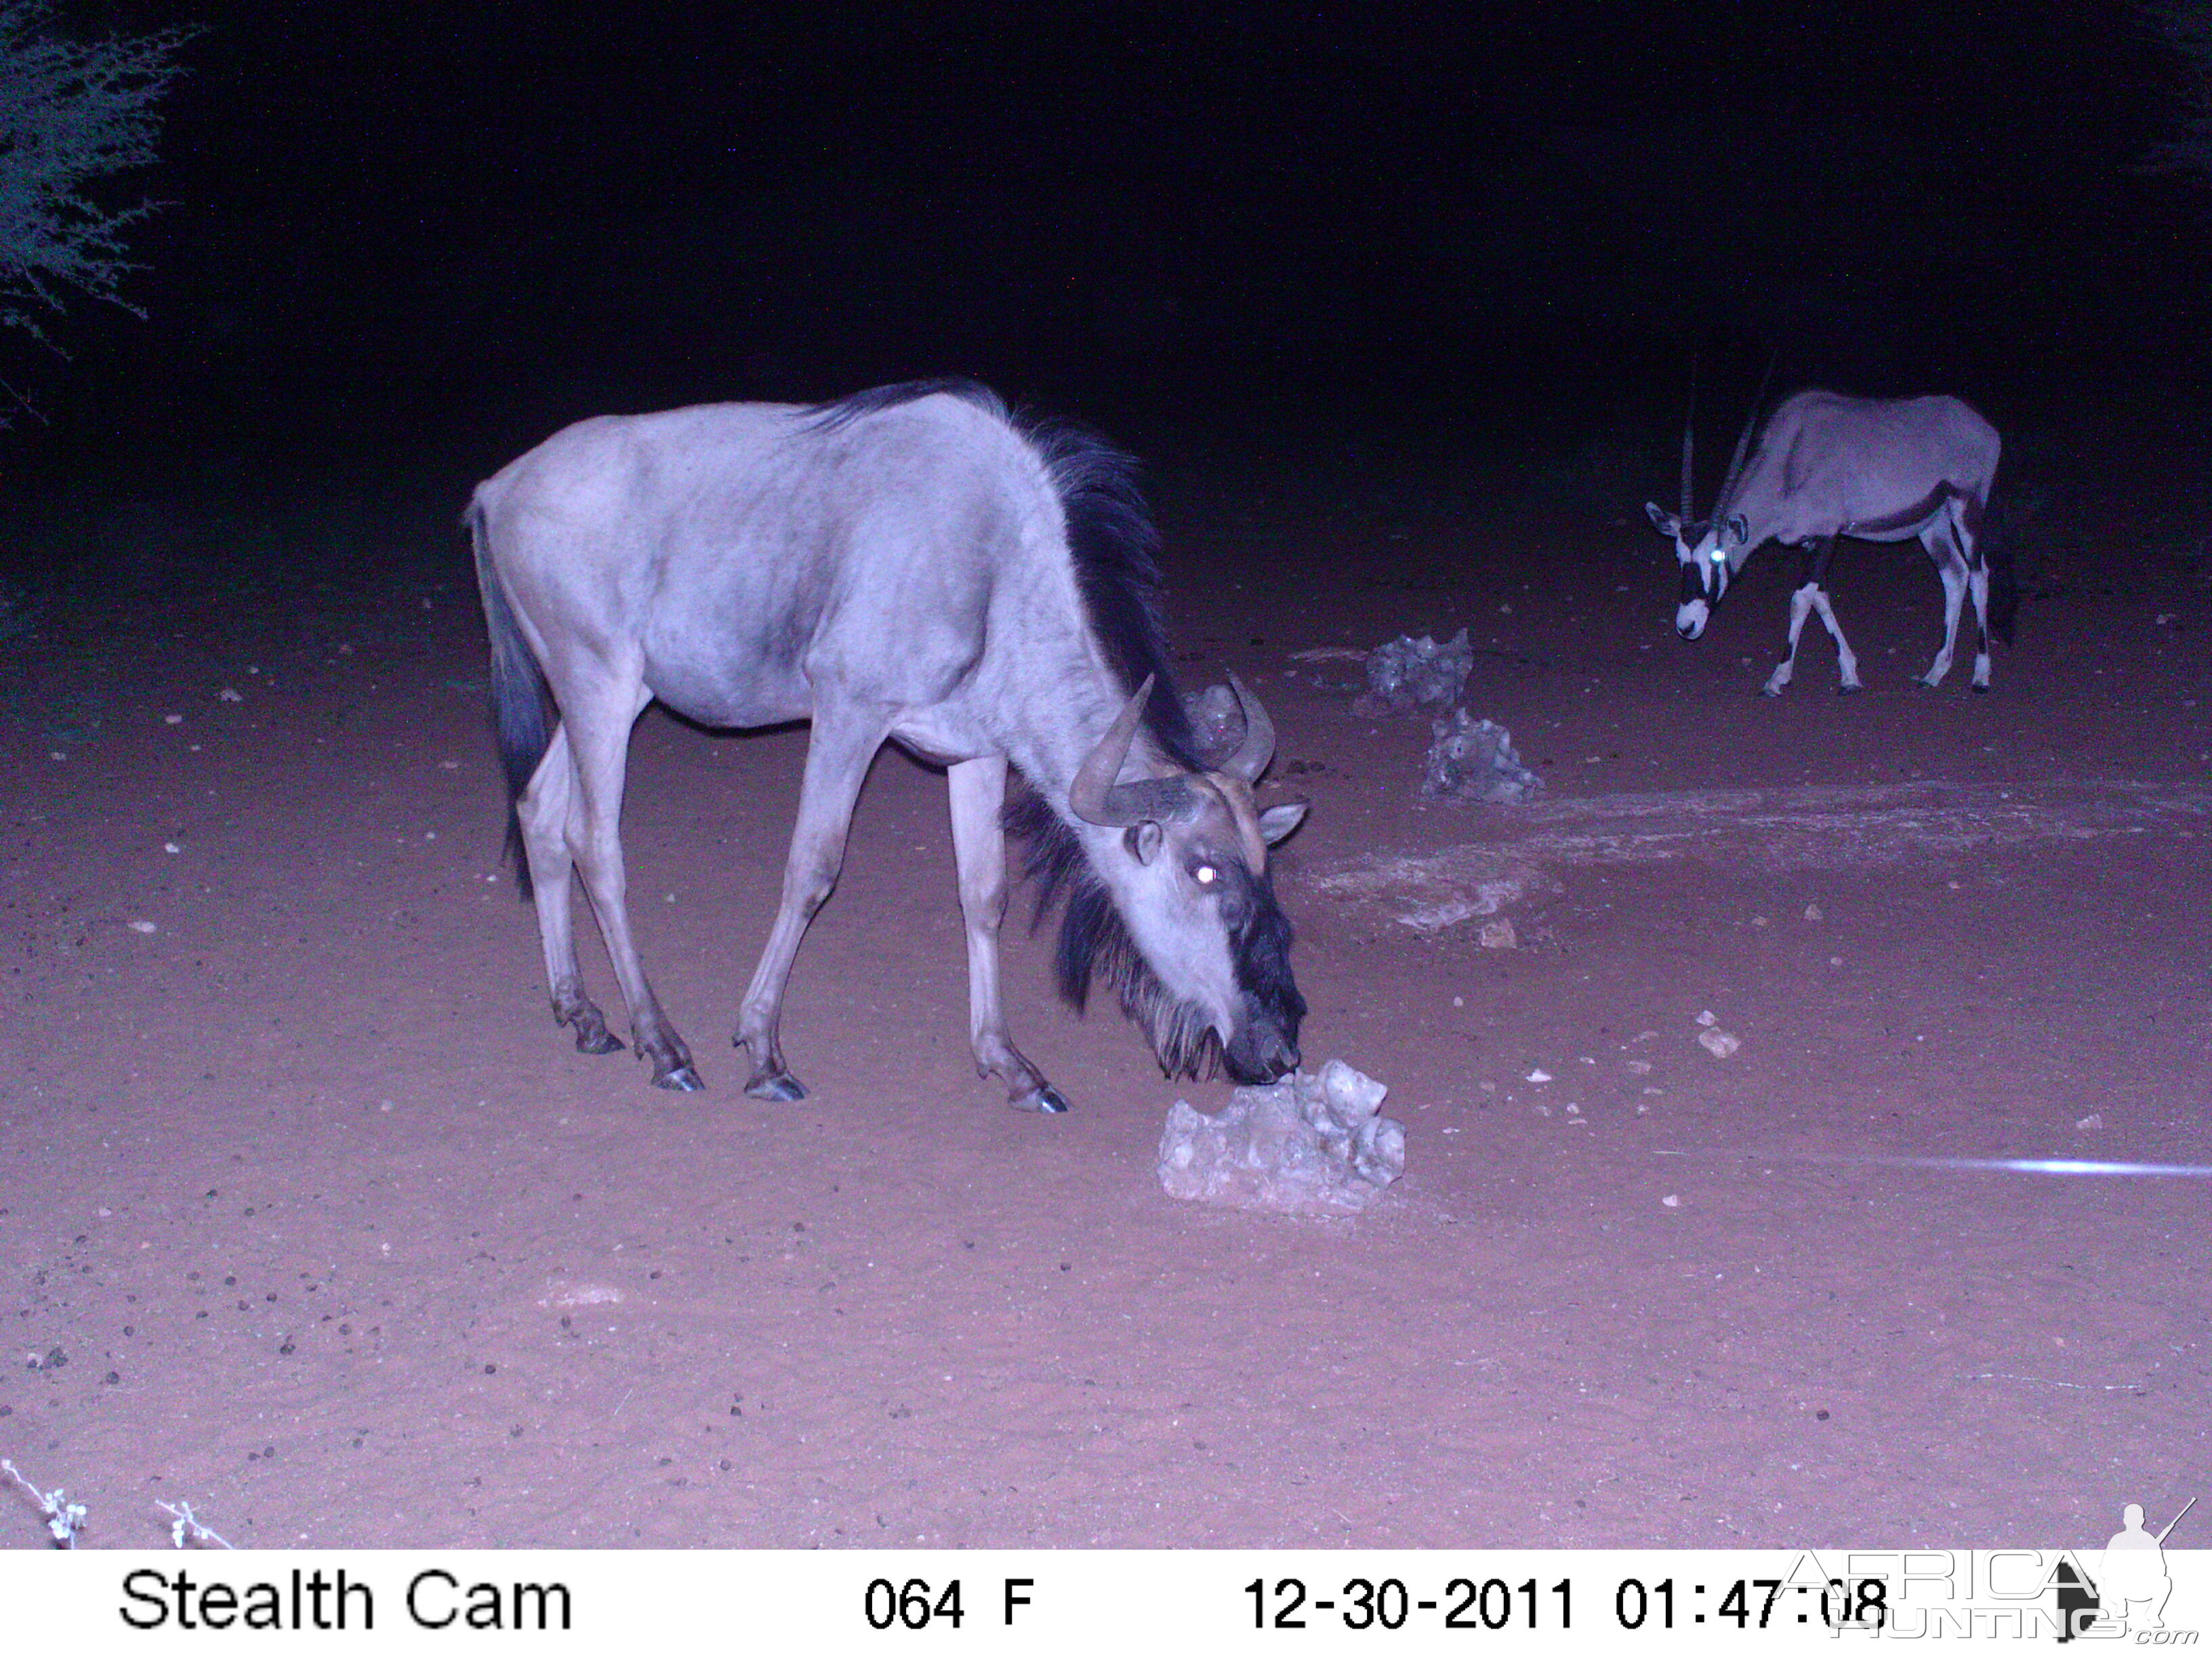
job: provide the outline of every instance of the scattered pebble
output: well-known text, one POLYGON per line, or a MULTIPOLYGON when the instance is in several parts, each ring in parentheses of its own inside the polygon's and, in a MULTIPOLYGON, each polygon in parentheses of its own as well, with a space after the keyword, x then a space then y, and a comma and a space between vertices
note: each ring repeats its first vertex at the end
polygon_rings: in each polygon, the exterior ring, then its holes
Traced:
POLYGON ((225 687, 218 694, 219 700, 228 702, 242 703, 243 700, 242 694, 232 688, 225 687))
POLYGON ((1829 966, 1838 968, 1843 965, 1844 960, 1840 956, 1831 956, 1829 962, 1829 966))
POLYGON ((1662 1197, 1661 1201, 1665 1207, 1676 1208, 1680 1206, 1680 1200, 1677 1194, 1670 1194, 1662 1197))
POLYGON ((171 713, 164 716, 165 724, 171 726, 179 726, 184 723, 184 717, 181 714, 171 713))
POLYGON ((1551 1074, 1537 1067, 1527 1074, 1527 1081, 1533 1083, 1547 1083, 1553 1080, 1551 1074))
POLYGON ((1460 995, 1455 995, 1452 1000, 1453 1006, 1456 1008, 1464 1007, 1464 998, 1460 995))
POLYGON ((1627 1068, 1632 1074, 1642 1075, 1649 1074, 1652 1069, 1652 1063, 1647 1060, 1636 1059, 1627 1061, 1627 1068))
POLYGON ((1740 1038, 1717 1027, 1701 1031, 1698 1038, 1699 1044, 1717 1058, 1726 1059, 1737 1052, 1741 1046, 1740 1038))
POLYGON ((1751 926, 1755 928, 1765 928, 1769 924, 1768 918, 1763 915, 1754 915, 1751 920, 1751 926))
POLYGON ((1818 921, 1823 919, 1824 913, 1817 903, 1808 903, 1803 911, 1804 919, 1808 921, 1818 921))
POLYGON ((1705 1027, 1712 1027, 1717 1024, 1717 1018, 1710 1009, 1701 1011, 1696 1017, 1696 1024, 1705 1027))
POLYGON ((2101 1114, 2092 1114, 2076 1121, 2075 1126, 2077 1131, 2086 1131, 2101 1130, 2106 1127, 2101 1114))
POLYGON ((1513 924, 1510 920, 1501 919, 1483 924, 1479 933, 1479 942, 1482 948, 1510 950, 1517 948, 1517 936, 1513 924))
POLYGON ((144 920, 133 920, 128 924, 132 931, 143 934, 153 934, 158 931, 157 925, 152 921, 144 920))
POLYGON ((164 845, 164 852, 169 854, 179 854, 182 852, 180 846, 173 842, 166 842, 164 845))

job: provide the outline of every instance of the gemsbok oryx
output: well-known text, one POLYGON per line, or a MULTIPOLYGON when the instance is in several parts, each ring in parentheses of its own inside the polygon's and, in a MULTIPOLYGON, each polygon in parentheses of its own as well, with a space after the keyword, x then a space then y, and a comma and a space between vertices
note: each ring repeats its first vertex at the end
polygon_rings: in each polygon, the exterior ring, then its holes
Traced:
POLYGON ((618 830, 630 728, 653 699, 708 726, 750 727, 805 719, 813 723, 780 906, 743 1003, 734 1041, 750 1051, 749 1095, 787 1102, 804 1095, 779 1046, 779 1014, 800 938, 837 879, 863 775, 886 738, 947 769, 959 896, 966 924, 971 1044, 979 1073, 999 1076, 1018 1108, 1060 1113, 1066 1103, 1010 1040, 1000 1000, 997 939, 1006 900, 1006 825, 1027 835, 1042 906, 1065 898, 1057 963, 1062 992, 1081 1007, 1095 978, 1114 988, 1170 1076, 1224 1068, 1238 1082, 1269 1082, 1296 1067, 1304 1006, 1289 963, 1291 933, 1272 890, 1267 852, 1304 817, 1300 801, 1260 807, 1252 791, 1274 746, 1268 715, 1232 675, 1245 731, 1230 753, 1203 757, 1169 674, 1158 613, 1155 538, 1126 458, 1082 432, 1015 419, 992 392, 969 381, 887 386, 821 406, 733 404, 586 421, 562 430, 478 486, 467 515, 490 641, 495 721, 510 798, 509 852, 538 915, 555 1018, 592 1054, 622 1047, 584 989, 571 931, 570 869, 580 872, 629 1015, 633 1041, 663 1088, 700 1088, 689 1049, 654 998, 632 936, 618 830), (1004 814, 1010 763, 1034 793, 1004 814))
POLYGON ((2012 592, 2002 583, 1992 604, 1990 553, 1983 526, 2002 448, 1998 433, 1967 404, 1948 396, 1869 400, 1808 389, 1781 401, 1744 464, 1758 411, 1744 428, 1709 520, 1692 521, 1692 433, 1685 430, 1679 515, 1646 502, 1652 525, 1673 540, 1682 574, 1674 626, 1683 639, 1694 641, 1752 552, 1770 539, 1802 549, 1804 574, 1790 600, 1786 652, 1763 687, 1777 696, 1790 681, 1799 640, 1808 612, 1818 614, 1836 644, 1842 691, 1861 690, 1856 661, 1837 622, 1824 582, 1837 536, 1887 542, 1917 538, 1936 565, 1946 599, 1942 643, 1919 684, 1932 689, 1942 683, 1954 659, 1964 598, 1972 596, 1978 635, 1971 684, 1977 691, 1990 689, 1991 634, 2010 642, 2012 592))

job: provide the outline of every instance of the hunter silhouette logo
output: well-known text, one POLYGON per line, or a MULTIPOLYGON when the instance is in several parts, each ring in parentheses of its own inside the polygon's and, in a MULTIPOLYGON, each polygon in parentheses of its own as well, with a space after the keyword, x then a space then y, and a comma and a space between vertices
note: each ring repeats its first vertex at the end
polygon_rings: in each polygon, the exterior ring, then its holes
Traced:
POLYGON ((2108 1540, 2094 1580, 2084 1583, 2063 1563, 2057 1577, 2057 1602, 2063 1626, 2058 1641, 2070 1641, 2101 1621, 2109 1621, 2114 1633, 2164 1631, 2162 1613, 2172 1586, 2161 1549, 2165 1540, 2197 1502, 2194 1496, 2165 1528, 2154 1534, 2146 1530, 2142 1505, 2130 1503, 2123 1510, 2123 1528, 2108 1540))

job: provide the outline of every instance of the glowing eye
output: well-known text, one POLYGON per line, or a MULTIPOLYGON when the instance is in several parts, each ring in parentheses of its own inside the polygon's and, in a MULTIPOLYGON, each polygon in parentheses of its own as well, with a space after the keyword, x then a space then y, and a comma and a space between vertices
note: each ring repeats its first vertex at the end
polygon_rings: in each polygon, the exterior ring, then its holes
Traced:
POLYGON ((1201 884, 1211 884, 1216 881, 1218 873, 1214 867, 1209 865, 1200 865, 1194 868, 1193 872, 1194 879, 1201 884))
POLYGON ((1717 564, 1725 562, 1726 556, 1723 550, 1717 549, 1711 553, 1710 556, 1712 562, 1717 564))

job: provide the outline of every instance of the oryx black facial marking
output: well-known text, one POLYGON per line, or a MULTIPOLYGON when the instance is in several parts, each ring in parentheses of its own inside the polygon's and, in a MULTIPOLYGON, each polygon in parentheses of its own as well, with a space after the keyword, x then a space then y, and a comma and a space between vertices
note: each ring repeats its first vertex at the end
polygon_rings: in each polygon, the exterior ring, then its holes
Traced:
POLYGON ((1772 696, 1789 684, 1804 621, 1817 614, 1837 645, 1841 690, 1859 690, 1858 665, 1837 622, 1825 584, 1829 554, 1838 534, 1881 542, 1919 538, 1936 566, 1945 592, 1943 641, 1920 684, 1938 686, 1951 667, 1965 599, 1972 595, 1978 637, 1972 683, 1978 691, 1990 686, 1990 637, 2009 638, 2010 592, 1994 541, 1984 535, 1984 514, 2002 448, 1996 430, 1965 403, 1948 396, 1874 401, 1808 390, 1784 399, 1749 449, 1758 418, 1747 422, 1709 520, 1690 521, 1692 434, 1685 428, 1681 512, 1670 514, 1647 502, 1653 525, 1673 540, 1682 571, 1674 625, 1684 639, 1698 638, 1727 587, 1753 550, 1770 539, 1796 546, 1806 553, 1806 574, 1791 597, 1786 652, 1764 687, 1772 696))
POLYGON ((690 1052, 656 1001, 630 933, 618 828, 629 725, 655 697, 695 722, 723 727, 812 720, 804 785, 776 917, 742 1005, 736 1041, 752 1054, 749 1094, 791 1101, 805 1092, 782 1059, 778 1032, 785 984, 808 922, 836 884, 860 779, 886 738, 946 766, 968 956, 971 1047, 979 1071, 1000 1077, 1016 1105, 1058 1112, 1066 1103, 1006 1034, 995 940, 1006 900, 1003 815, 1010 769, 1031 789, 1018 813, 1044 902, 1065 894, 1060 978, 1079 1004, 1096 977, 1114 984, 1170 1073, 1221 1064, 1242 1080, 1269 1080, 1296 1064, 1300 1000, 1287 962, 1291 935, 1267 878, 1266 847, 1294 827, 1303 806, 1255 807, 1249 790, 1273 752, 1273 723, 1232 676, 1246 736, 1227 756, 1201 757, 1166 669, 1153 532, 1127 458, 1081 431, 1016 420, 985 387, 929 380, 878 389, 827 405, 723 404, 582 422, 559 434, 480 486, 467 515, 492 646, 495 721, 524 892, 535 899, 555 1014, 592 1053, 621 1047, 584 991, 571 932, 569 878, 582 873, 630 1014, 633 1040, 662 1087, 697 1089, 690 1052))

